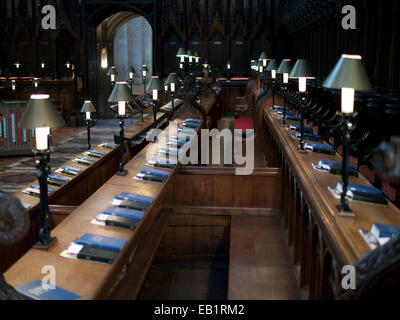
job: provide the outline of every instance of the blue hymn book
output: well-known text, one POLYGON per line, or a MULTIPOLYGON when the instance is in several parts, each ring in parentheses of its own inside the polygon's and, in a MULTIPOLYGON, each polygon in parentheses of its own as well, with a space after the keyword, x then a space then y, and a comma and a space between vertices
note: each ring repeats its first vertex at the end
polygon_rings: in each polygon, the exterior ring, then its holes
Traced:
POLYGON ((77 244, 88 246, 108 249, 117 251, 121 251, 121 250, 127 241, 125 239, 115 238, 87 233, 82 236, 73 242, 77 244))
POLYGON ((76 300, 82 298, 76 294, 61 288, 57 287, 54 289, 49 288, 49 289, 43 287, 41 279, 36 281, 30 282, 19 287, 15 289, 20 293, 24 295, 33 300, 76 300))
POLYGON ((120 200, 127 200, 141 203, 150 204, 153 202, 154 198, 152 197, 136 194, 126 192, 122 192, 121 194, 114 197, 115 199, 120 200))
POLYGON ((113 215, 117 216, 124 217, 136 220, 140 220, 143 216, 144 215, 143 211, 136 210, 127 208, 124 208, 116 206, 111 206, 104 211, 103 214, 109 215, 113 215))

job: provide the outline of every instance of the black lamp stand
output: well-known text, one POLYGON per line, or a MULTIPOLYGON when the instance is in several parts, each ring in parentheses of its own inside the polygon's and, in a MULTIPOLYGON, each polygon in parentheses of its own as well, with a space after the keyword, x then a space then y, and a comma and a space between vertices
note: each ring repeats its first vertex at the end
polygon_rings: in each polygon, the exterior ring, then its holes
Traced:
POLYGON ((38 178, 40 190, 40 215, 41 225, 39 233, 39 240, 33 247, 37 249, 46 250, 55 242, 56 238, 51 236, 50 227, 48 221, 49 216, 48 197, 48 185, 47 178, 51 170, 49 163, 50 157, 50 150, 45 151, 35 151, 35 154, 41 158, 36 161, 36 168, 40 170, 39 173, 38 178))
POLYGON ((153 132, 154 136, 152 137, 153 141, 153 142, 157 142, 156 127, 157 129, 157 104, 159 100, 158 99, 153 101, 153 117, 154 115, 153 128, 154 129, 153 132))
POLYGON ((347 195, 349 180, 349 159, 350 147, 349 145, 350 135, 352 128, 352 122, 356 114, 344 114, 343 129, 343 143, 342 172, 342 185, 341 204, 337 208, 340 212, 341 215, 348 216, 354 216, 353 212, 349 207, 349 199, 347 195))
POLYGON ((272 79, 272 110, 275 110, 275 79, 272 79))
POLYGON ((90 129, 92 126, 92 120, 90 119, 86 119, 85 122, 86 122, 87 130, 88 147, 88 150, 91 150, 91 142, 90 129))
POLYGON ((304 95, 303 93, 299 93, 301 97, 300 110, 300 136, 299 147, 299 151, 305 151, 305 146, 304 148, 305 143, 304 138, 304 114, 303 116, 304 111, 303 106, 305 99, 304 95))
POLYGON ((286 126, 286 116, 287 100, 287 90, 286 86, 283 86, 284 94, 284 103, 282 122, 283 126, 286 126))
POLYGON ((172 106, 171 110, 172 108, 172 113, 171 120, 174 121, 174 111, 175 113, 174 106, 174 92, 171 91, 171 95, 172 99, 171 104, 172 102, 172 106))
POLYGON ((117 173, 117 175, 124 176, 126 176, 128 172, 128 171, 124 169, 124 121, 126 117, 124 116, 118 115, 120 130, 120 160, 119 169, 117 173))

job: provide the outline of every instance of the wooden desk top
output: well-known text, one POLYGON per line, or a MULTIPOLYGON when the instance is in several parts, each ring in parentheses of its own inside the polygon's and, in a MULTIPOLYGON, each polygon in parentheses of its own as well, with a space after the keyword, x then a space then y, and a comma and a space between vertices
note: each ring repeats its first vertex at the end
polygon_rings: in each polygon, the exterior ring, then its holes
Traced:
MULTIPOLYGON (((101 165, 111 157, 113 153, 117 152, 119 147, 112 149, 103 148, 98 146, 93 146, 92 149, 98 151, 105 153, 105 155, 100 158, 90 158, 95 160, 95 162, 89 166, 87 166, 73 162, 73 159, 69 160, 62 165, 57 168, 56 170, 64 166, 69 166, 78 168, 82 170, 77 176, 71 176, 55 172, 55 170, 51 173, 72 178, 67 183, 59 187, 55 186, 48 186, 55 189, 54 193, 49 194, 49 203, 54 198, 60 193, 74 184, 79 182, 90 170, 100 165, 101 165)), ((33 214, 39 210, 40 197, 34 196, 28 195, 22 192, 23 190, 32 185, 38 184, 38 180, 36 180, 12 195, 17 196, 21 201, 24 205, 29 205, 28 210, 29 214, 33 214)), ((84 156, 89 157, 85 154, 86 150, 76 156, 74 159, 80 156, 84 156)))
MULTIPOLYGON (((133 180, 135 174, 145 167, 147 151, 151 148, 160 149, 159 142, 147 146, 134 158, 126 164, 125 168, 130 172, 124 177, 116 175, 109 180, 59 225, 52 231, 52 235, 57 237, 57 242, 47 251, 32 249, 26 254, 5 273, 6 281, 13 286, 17 287, 28 282, 40 279, 44 276, 41 272, 43 266, 48 265, 54 266, 56 271, 56 285, 79 295, 84 299, 108 298, 111 290, 123 269, 133 257, 133 264, 136 260, 134 256, 139 239, 145 235, 147 231, 151 229, 160 212, 159 208, 165 193, 177 168, 170 170, 171 174, 167 181, 163 184, 133 180), (94 217, 102 212, 109 206, 112 198, 122 192, 138 193, 156 198, 135 230, 131 230, 95 225, 90 223, 94 217), (59 255, 73 241, 85 233, 92 233, 129 240, 117 258, 112 265, 102 264, 80 260, 68 259, 59 255)), ((186 108, 177 118, 178 126, 188 117, 200 119, 186 108)), ((164 130, 169 132, 168 127, 164 130)))
MULTIPOLYGON (((340 204, 340 200, 333 197, 327 186, 334 188, 341 179, 341 175, 334 175, 315 171, 312 166, 312 162, 317 163, 322 159, 331 160, 341 162, 343 158, 339 155, 329 155, 318 153, 298 153, 298 141, 291 138, 290 133, 287 129, 281 126, 281 122, 272 111, 270 106, 265 106, 265 102, 263 106, 264 114, 264 118, 271 127, 273 132, 283 151, 286 155, 286 159, 303 192, 308 203, 318 219, 319 224, 327 237, 329 242, 332 246, 339 265, 354 265, 356 261, 371 250, 359 233, 359 229, 362 228, 369 231, 374 222, 395 225, 400 225, 400 210, 390 202, 386 206, 350 201, 350 207, 355 214, 355 217, 345 217, 339 216, 336 206, 340 204)), ((365 185, 371 186, 367 179, 360 174, 359 177, 349 177, 349 183, 365 185)))
MULTIPOLYGON (((78 168, 82 170, 77 176, 72 176, 66 175, 52 171, 52 173, 72 178, 71 180, 65 184, 59 187, 55 186, 50 186, 56 190, 49 195, 49 199, 50 205, 53 198, 55 198, 66 189, 77 183, 89 172, 96 167, 104 164, 115 152, 119 152, 119 144, 113 149, 104 148, 97 146, 92 146, 92 150, 100 151, 106 154, 100 158, 91 158, 95 160, 95 162, 89 166, 84 165, 73 162, 72 159, 59 166, 56 170, 64 166, 70 166, 78 168)), ((143 122, 139 121, 133 124, 125 130, 125 136, 129 139, 134 139, 151 128, 153 124, 153 117, 149 115, 150 116, 145 117, 143 122)), ((31 214, 38 211, 40 199, 38 197, 25 194, 21 191, 34 184, 38 184, 37 179, 13 195, 20 199, 23 204, 29 205, 28 212, 31 214)), ((157 121, 158 121, 166 117, 166 113, 160 112, 157 115, 157 121)), ((86 156, 84 151, 76 156, 75 158, 79 156, 86 156)))

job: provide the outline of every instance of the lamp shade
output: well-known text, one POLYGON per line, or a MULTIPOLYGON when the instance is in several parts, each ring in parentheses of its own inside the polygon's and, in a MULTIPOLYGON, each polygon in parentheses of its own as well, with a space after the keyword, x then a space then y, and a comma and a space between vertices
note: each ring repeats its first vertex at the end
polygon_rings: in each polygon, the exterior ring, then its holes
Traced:
POLYGON ((178 81, 178 79, 176 73, 170 73, 166 81, 168 84, 175 83, 175 85, 178 81))
POLYGON ((133 66, 131 66, 130 68, 129 66, 128 72, 131 73, 136 73, 136 72, 133 66))
POLYGON ((65 121, 59 114, 56 107, 54 105, 47 94, 33 94, 28 102, 27 107, 21 120, 19 124, 19 128, 28 129, 33 129, 46 127, 53 128, 60 128, 65 126, 65 121))
POLYGON ((108 99, 108 102, 119 102, 123 101, 127 102, 135 100, 134 99, 134 98, 131 91, 126 82, 117 82, 114 87, 108 99))
POLYGON ((363 64, 361 56, 353 55, 343 54, 323 84, 323 87, 335 89, 350 88, 361 91, 372 91, 372 86, 363 64))
POLYGON ((307 59, 298 59, 295 64, 289 75, 290 78, 306 78, 310 79, 315 78, 314 72, 312 70, 307 59))
POLYGON ((193 54, 191 50, 189 49, 187 52, 187 56, 189 57, 193 57, 193 54))
POLYGON ((86 112, 95 113, 96 111, 96 110, 92 102, 90 101, 85 101, 81 111, 82 113, 86 112))
POLYGON ((179 49, 176 55, 178 57, 186 56, 186 52, 183 48, 179 48, 179 49))
POLYGON ((269 71, 275 70, 276 71, 279 67, 279 65, 276 59, 273 59, 268 65, 266 70, 269 71))
POLYGON ((143 71, 149 71, 147 65, 143 65, 142 68, 143 71))
POLYGON ((158 76, 152 76, 148 84, 146 89, 147 91, 152 90, 163 90, 163 88, 161 84, 161 82, 158 76))
POLYGON ((266 51, 263 51, 260 56, 258 60, 260 61, 267 60, 268 60, 267 56, 265 52, 266 51))
POLYGON ((112 66, 109 70, 107 74, 107 76, 115 75, 119 75, 116 68, 114 67, 116 66, 112 66))
POLYGON ((289 74, 291 72, 292 68, 292 64, 290 59, 284 59, 279 66, 277 70, 277 73, 280 74, 285 74, 285 73, 289 74))

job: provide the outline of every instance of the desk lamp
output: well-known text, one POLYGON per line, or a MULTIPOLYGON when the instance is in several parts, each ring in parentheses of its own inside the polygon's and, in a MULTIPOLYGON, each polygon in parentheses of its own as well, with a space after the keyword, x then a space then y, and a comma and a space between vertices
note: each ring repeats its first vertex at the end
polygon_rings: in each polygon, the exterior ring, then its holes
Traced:
MULTIPOLYGON (((156 129, 157 125, 157 118, 156 120, 157 114, 157 104, 159 100, 159 98, 158 94, 163 88, 161 84, 160 80, 158 76, 152 76, 147 86, 147 91, 152 91, 153 104, 153 108, 154 120, 153 128, 156 129)), ((153 140, 156 141, 156 135, 153 140)))
POLYGON ((107 74, 110 78, 110 80, 113 87, 115 83, 115 78, 118 74, 119 76, 117 69, 116 70, 115 66, 112 66, 109 70, 107 74))
POLYGON ((128 70, 129 76, 129 83, 132 90, 133 82, 134 75, 136 72, 135 70, 132 65, 131 68, 130 66, 128 70))
POLYGON ((360 55, 355 55, 343 54, 323 84, 323 87, 328 88, 341 90, 341 113, 344 119, 343 124, 344 133, 343 136, 343 147, 342 170, 342 182, 341 205, 337 206, 337 209, 344 215, 351 215, 352 211, 349 207, 349 201, 347 193, 348 189, 348 177, 349 155, 349 145, 350 133, 353 126, 352 121, 356 115, 354 112, 354 105, 355 91, 371 91, 372 87, 360 55))
POLYGON ((300 94, 302 99, 302 103, 300 105, 300 111, 301 121, 299 149, 301 151, 305 151, 304 144, 304 124, 303 107, 303 103, 305 99, 305 95, 307 88, 307 79, 311 79, 315 78, 314 74, 307 60, 305 59, 298 59, 295 64, 289 76, 290 78, 294 78, 298 79, 299 83, 298 91, 300 94))
POLYGON ((134 100, 132 93, 126 82, 117 82, 114 87, 109 98, 108 97, 108 102, 118 103, 118 113, 117 118, 119 119, 120 133, 120 159, 119 170, 116 174, 123 176, 127 175, 128 171, 124 169, 124 120, 126 117, 126 103, 134 100))
POLYGON ((36 162, 36 168, 40 170, 38 177, 40 192, 40 213, 41 225, 39 233, 39 240, 33 247, 46 250, 55 242, 56 238, 51 236, 50 227, 48 223, 49 210, 48 203, 48 185, 47 178, 51 171, 49 160, 51 149, 49 145, 50 128, 60 128, 65 126, 65 122, 58 112, 47 94, 33 94, 28 102, 27 107, 19 124, 19 128, 35 130, 36 148, 33 153, 40 158, 36 162))
POLYGON ((142 67, 142 77, 144 89, 144 96, 146 93, 146 81, 147 73, 149 70, 147 66, 148 65, 143 64, 142 67))
POLYGON ((275 101, 275 85, 277 69, 279 68, 279 65, 276 59, 272 59, 274 60, 271 60, 266 69, 267 71, 271 71, 272 85, 272 108, 274 111, 275 101))
POLYGON ((92 126, 91 113, 95 113, 96 111, 92 102, 88 100, 89 101, 85 101, 83 106, 81 110, 82 113, 86 113, 86 117, 85 120, 87 127, 88 146, 88 150, 92 149, 91 148, 90 127, 91 128, 92 126))
POLYGON ((166 81, 170 86, 172 101, 172 117, 171 119, 173 122, 174 118, 174 95, 176 88, 176 84, 178 81, 178 79, 176 73, 170 73, 166 81))
POLYGON ((284 59, 278 68, 277 72, 278 74, 282 74, 283 78, 282 79, 284 94, 284 99, 283 120, 283 125, 286 125, 286 118, 287 98, 286 100, 287 92, 287 85, 289 81, 289 73, 291 72, 292 68, 292 64, 290 59, 284 59))

